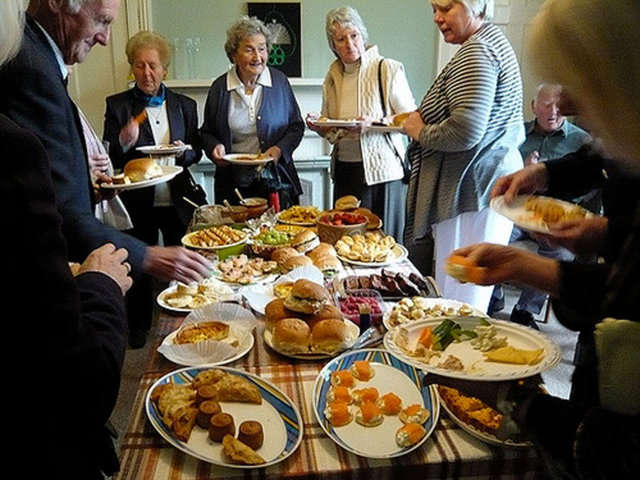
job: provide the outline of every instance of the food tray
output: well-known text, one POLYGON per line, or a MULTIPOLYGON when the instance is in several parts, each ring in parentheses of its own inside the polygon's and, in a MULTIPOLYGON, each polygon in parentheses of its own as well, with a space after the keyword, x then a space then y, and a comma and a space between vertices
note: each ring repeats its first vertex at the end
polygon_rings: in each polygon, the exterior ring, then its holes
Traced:
POLYGON ((345 311, 342 306, 342 301, 350 297, 371 299, 379 305, 380 312, 375 313, 372 309, 371 314, 371 324, 377 325, 382 323, 382 320, 387 310, 385 303, 381 295, 377 291, 370 289, 356 289, 354 290, 346 290, 343 292, 334 292, 334 298, 336 306, 338 307, 346 318, 359 325, 360 323, 360 316, 359 312, 357 313, 350 314, 345 311))

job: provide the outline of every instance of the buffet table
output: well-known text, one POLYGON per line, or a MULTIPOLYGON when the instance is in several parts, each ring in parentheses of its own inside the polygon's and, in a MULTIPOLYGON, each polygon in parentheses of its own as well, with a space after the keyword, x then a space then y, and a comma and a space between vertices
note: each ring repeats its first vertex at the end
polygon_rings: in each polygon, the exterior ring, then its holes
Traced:
MULTIPOLYGON (((311 405, 312 387, 325 361, 302 361, 285 357, 269 349, 262 337, 264 327, 262 321, 254 332, 255 346, 248 354, 228 366, 244 370, 262 377, 279 387, 299 408, 304 424, 304 433, 302 444, 289 458, 271 467, 246 470, 221 467, 198 460, 178 450, 162 439, 149 422, 145 410, 145 398, 150 387, 162 376, 181 367, 164 358, 156 349, 165 336, 178 328, 184 317, 161 311, 156 329, 152 331, 148 341, 152 343, 151 353, 143 372, 134 403, 127 431, 122 433, 121 470, 115 479, 214 479, 251 477, 274 479, 280 478, 317 479, 365 478, 369 480, 380 478, 396 478, 400 475, 408 475, 415 478, 454 478, 471 479, 544 478, 542 462, 531 448, 517 449, 491 446, 469 435, 448 418, 446 413, 441 410, 439 422, 434 432, 422 446, 415 451, 392 460, 367 459, 346 452, 327 437, 316 420, 311 405)), ((407 259, 393 266, 394 270, 411 272, 416 270, 407 259)), ((348 268, 352 274, 372 273, 372 269, 355 270, 348 268)))

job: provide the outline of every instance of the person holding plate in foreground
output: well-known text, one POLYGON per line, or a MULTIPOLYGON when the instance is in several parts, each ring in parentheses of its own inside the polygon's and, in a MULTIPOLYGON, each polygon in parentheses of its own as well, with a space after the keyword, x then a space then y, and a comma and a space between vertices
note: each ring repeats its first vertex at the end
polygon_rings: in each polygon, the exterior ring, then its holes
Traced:
POLYGON ((337 58, 330 66, 323 85, 323 98, 321 115, 330 119, 365 119, 358 127, 338 128, 323 126, 317 121, 321 118, 318 114, 308 114, 307 126, 332 143, 332 176, 334 183, 333 201, 347 195, 354 195, 361 200, 361 206, 370 209, 382 219, 385 231, 399 241, 404 227, 404 199, 407 187, 403 184, 405 145, 401 133, 383 133, 366 130, 372 121, 415 110, 415 100, 409 87, 402 62, 380 56, 377 45, 369 45, 367 29, 357 10, 351 7, 343 7, 330 10, 326 17, 326 33, 330 49, 337 58))
POLYGON ((489 208, 491 184, 499 177, 522 168, 523 164, 518 147, 525 138, 522 108, 522 86, 517 58, 508 40, 498 27, 490 22, 493 11, 493 0, 431 0, 433 19, 447 43, 461 45, 455 55, 442 70, 424 97, 419 108, 406 119, 402 129, 413 139, 407 154, 413 166, 407 199, 407 220, 403 240, 410 253, 410 258, 423 273, 432 273, 432 245, 435 259, 435 279, 445 298, 456 299, 486 312, 493 288, 460 283, 445 276, 443 268, 445 257, 454 248, 480 241, 508 244, 512 228, 511 222, 489 208))
POLYGON ((304 134, 304 123, 287 77, 279 70, 266 66, 272 42, 271 34, 262 21, 254 17, 243 16, 228 29, 224 48, 228 58, 233 64, 229 70, 217 78, 210 87, 205 107, 204 120, 201 130, 204 152, 216 165, 214 187, 215 201, 220 204, 225 200, 233 203, 237 198, 234 189, 238 189, 243 197, 265 197, 274 191, 278 191, 281 209, 285 209, 294 204, 298 204, 302 189, 292 156, 304 134), (260 154, 273 158, 260 173, 252 166, 232 165, 224 159, 225 155, 235 153, 260 154))
MULTIPOLYGON (((583 364, 582 374, 589 387, 581 397, 566 400, 543 394, 515 383, 461 383, 428 375, 430 382, 444 384, 470 393, 497 407, 509 417, 505 428, 517 426, 527 433, 544 455, 553 473, 560 478, 634 478, 640 470, 640 458, 637 454, 640 443, 640 286, 637 273, 640 266, 640 210, 637 206, 633 225, 612 263, 593 266, 557 261, 511 247, 489 244, 471 245, 452 253, 461 258, 477 284, 489 285, 505 281, 519 282, 548 291, 563 307, 559 320, 572 327, 592 328, 594 341, 590 346, 590 361, 583 364), (566 315, 570 307, 575 311, 573 316, 566 315)), ((640 52, 634 49, 630 56, 616 54, 623 45, 637 45, 640 41, 640 33, 635 26, 640 20, 640 4, 631 0, 618 1, 614 10, 605 0, 555 0, 546 4, 532 25, 529 43, 534 61, 543 77, 566 86, 580 111, 619 169, 636 178, 640 177, 640 101, 633 91, 640 80, 640 52), (592 67, 605 59, 606 63, 597 69, 592 67)))

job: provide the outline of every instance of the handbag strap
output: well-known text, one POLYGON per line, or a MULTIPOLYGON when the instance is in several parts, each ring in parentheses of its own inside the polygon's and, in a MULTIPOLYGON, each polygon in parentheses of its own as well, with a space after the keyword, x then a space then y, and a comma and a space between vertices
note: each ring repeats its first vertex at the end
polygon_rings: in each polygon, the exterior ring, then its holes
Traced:
MULTIPOLYGON (((382 85, 382 65, 385 59, 381 58, 378 64, 378 86, 382 109, 383 114, 383 118, 387 116, 386 105, 383 86, 382 85)), ((399 153, 388 132, 385 132, 383 135, 387 143, 394 153, 398 159, 402 162, 403 158, 399 153)))

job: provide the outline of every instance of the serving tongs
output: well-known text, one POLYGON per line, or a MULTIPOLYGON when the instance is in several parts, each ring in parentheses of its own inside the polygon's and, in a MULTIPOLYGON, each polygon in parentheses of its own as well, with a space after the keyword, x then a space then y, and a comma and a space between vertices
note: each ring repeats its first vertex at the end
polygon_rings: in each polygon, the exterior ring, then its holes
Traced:
POLYGON ((348 350, 355 350, 378 344, 381 342, 384 336, 384 328, 381 324, 379 325, 373 325, 368 328, 358 337, 354 343, 348 350))

